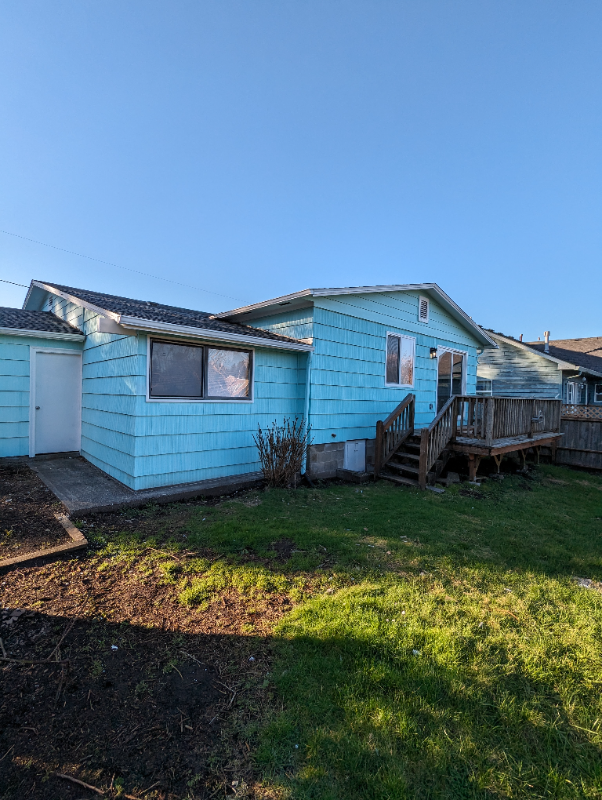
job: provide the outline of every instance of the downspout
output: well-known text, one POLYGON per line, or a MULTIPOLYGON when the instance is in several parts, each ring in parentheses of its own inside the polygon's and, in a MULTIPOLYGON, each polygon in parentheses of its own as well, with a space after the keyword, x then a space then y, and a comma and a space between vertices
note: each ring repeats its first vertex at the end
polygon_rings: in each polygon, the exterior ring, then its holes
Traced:
MULTIPOLYGON (((303 418, 304 420, 306 432, 309 432, 310 420, 310 400, 311 378, 311 368, 313 351, 309 351, 307 355, 306 372, 306 377, 305 398, 303 418)), ((306 448, 304 463, 301 469, 301 474, 305 475, 307 471, 308 451, 306 448)))

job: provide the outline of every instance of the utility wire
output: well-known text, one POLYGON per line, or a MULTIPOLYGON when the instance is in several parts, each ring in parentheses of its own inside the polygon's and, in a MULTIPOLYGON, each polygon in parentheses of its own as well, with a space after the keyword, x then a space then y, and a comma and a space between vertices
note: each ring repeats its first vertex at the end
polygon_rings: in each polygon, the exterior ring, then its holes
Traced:
POLYGON ((24 284, 17 283, 3 279, 0 279, 1 282, 7 283, 13 285, 20 286, 24 288, 30 288, 26 285, 22 285, 24 284))
MULTIPOLYGON (((122 269, 156 279, 165 281, 198 291, 211 294, 222 297, 235 300, 239 302, 244 302, 239 298, 202 289, 198 287, 176 281, 117 264, 83 254, 37 240, 0 229, 0 233, 2 233, 34 243, 90 260, 122 269)), ((3 282, 12 283, 9 280, 3 282)), ((21 284, 13 284, 15 285, 24 286, 21 284)))

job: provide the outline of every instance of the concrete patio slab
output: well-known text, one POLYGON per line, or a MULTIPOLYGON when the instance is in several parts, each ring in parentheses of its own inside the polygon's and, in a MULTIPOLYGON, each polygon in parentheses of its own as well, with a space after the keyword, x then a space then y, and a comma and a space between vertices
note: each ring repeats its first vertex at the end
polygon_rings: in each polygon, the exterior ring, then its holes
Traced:
POLYGON ((166 503, 202 496, 217 496, 230 493, 243 488, 249 488, 261 482, 262 476, 261 472, 139 491, 132 490, 110 477, 78 455, 49 458, 35 458, 25 460, 30 467, 66 507, 70 515, 108 512, 123 507, 137 507, 151 502, 166 503))

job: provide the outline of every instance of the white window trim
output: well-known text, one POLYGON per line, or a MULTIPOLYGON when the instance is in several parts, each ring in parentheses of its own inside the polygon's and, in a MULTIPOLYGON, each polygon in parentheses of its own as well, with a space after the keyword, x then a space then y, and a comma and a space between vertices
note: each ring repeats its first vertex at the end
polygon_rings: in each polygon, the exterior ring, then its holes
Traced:
POLYGON ((437 385, 438 383, 438 366, 440 355, 446 352, 462 355, 463 357, 462 392, 462 395, 466 395, 467 391, 466 387, 467 385, 468 357, 468 351, 442 346, 437 346, 437 385))
POLYGON ((196 404, 217 403, 227 403, 239 405, 250 404, 254 403, 255 361, 255 348, 245 347, 227 346, 220 343, 179 338, 175 340, 162 336, 153 336, 149 334, 147 338, 145 379, 146 383, 146 403, 192 403, 196 404), (159 398, 150 396, 151 347, 151 340, 177 344, 189 344, 199 347, 214 347, 231 350, 241 350, 252 353, 250 396, 245 399, 211 398, 159 398))
POLYGON ((36 409, 36 388, 37 353, 49 354, 47 353, 75 356, 79 357, 79 394, 80 398, 78 420, 77 419, 78 441, 78 451, 81 451, 82 404, 83 398, 82 368, 83 360, 81 351, 64 348, 52 348, 34 347, 30 346, 30 381, 29 424, 29 457, 35 457, 36 409))
POLYGON ((594 386, 593 397, 593 403, 596 404, 602 404, 602 391, 597 394, 600 394, 600 400, 596 400, 596 395, 597 393, 595 388, 599 386, 602 390, 602 383, 594 383, 593 388, 594 386))
POLYGON ((424 296, 419 296, 418 311, 418 322, 424 324, 428 324, 430 319, 430 301, 428 297, 424 296), (421 319, 421 308, 422 302, 426 302, 427 308, 427 312, 426 319, 421 319))
MULTIPOLYGON (((416 338, 405 334, 401 334, 394 331, 387 331, 385 341, 385 349, 384 372, 385 388, 414 388, 416 380, 415 376, 416 364, 416 338), (411 384, 393 383, 388 383, 386 375, 387 373, 387 342, 389 336, 394 336, 400 339, 405 339, 412 342, 412 371, 413 381, 411 384)), ((401 372, 401 359, 400 357, 399 368, 401 372)))

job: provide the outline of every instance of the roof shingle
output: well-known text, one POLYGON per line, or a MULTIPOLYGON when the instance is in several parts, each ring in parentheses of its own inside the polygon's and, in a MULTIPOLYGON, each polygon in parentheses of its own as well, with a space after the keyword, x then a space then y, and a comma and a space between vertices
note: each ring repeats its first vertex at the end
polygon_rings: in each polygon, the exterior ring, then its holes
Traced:
MULTIPOLYGON (((549 355, 574 364, 588 370, 602 374, 602 337, 588 337, 587 338, 560 340, 550 340, 549 345, 549 355)), ((531 348, 540 352, 544 352, 545 342, 539 341, 526 343, 531 348)))
POLYGON ((146 321, 152 321, 197 328, 204 330, 268 339, 276 342, 306 344, 298 340, 246 325, 215 319, 210 313, 152 302, 117 296, 41 281, 35 283, 53 288, 107 311, 146 321))
POLYGON ((57 317, 50 312, 28 310, 6 307, 0 307, 0 328, 69 334, 82 334, 80 330, 57 317))

